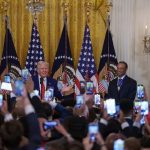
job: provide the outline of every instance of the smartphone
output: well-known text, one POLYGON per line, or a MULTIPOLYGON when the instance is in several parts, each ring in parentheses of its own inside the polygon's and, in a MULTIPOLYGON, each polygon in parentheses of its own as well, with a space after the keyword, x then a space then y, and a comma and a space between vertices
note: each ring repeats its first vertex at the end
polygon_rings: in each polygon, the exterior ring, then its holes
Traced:
POLYGON ((124 140, 120 139, 118 139, 114 141, 114 150, 124 150, 124 140))
POLYGON ((116 112, 116 108, 115 99, 107 99, 106 101, 106 105, 105 103, 107 112, 109 115, 114 115, 116 112))
POLYGON ((83 96, 84 95, 76 95, 76 106, 80 106, 84 103, 83 96))
POLYGON ((51 129, 58 125, 59 124, 55 121, 46 121, 45 123, 44 121, 43 128, 45 130, 51 129))
POLYGON ((149 106, 148 101, 142 101, 141 104, 141 115, 145 115, 143 116, 148 115, 149 111, 149 106))
POLYGON ((90 138, 90 142, 95 142, 96 140, 96 136, 95 135, 99 132, 99 128, 98 123, 90 123, 88 126, 88 131, 90 138))
POLYGON ((22 70, 21 74, 24 81, 26 81, 27 80, 29 76, 29 72, 28 69, 22 69, 22 70))
POLYGON ((95 94, 94 97, 94 103, 96 106, 100 105, 101 97, 100 99, 100 94, 95 94))
POLYGON ((5 75, 4 78, 4 82, 9 83, 11 82, 11 79, 9 75, 5 75))
POLYGON ((22 80, 16 80, 14 84, 14 92, 16 96, 22 96, 24 87, 24 84, 22 80))
POLYGON ((63 86, 63 81, 59 80, 58 82, 57 80, 57 87, 59 91, 61 91, 64 85, 63 86))
POLYGON ((46 91, 45 90, 44 99, 45 100, 47 101, 52 99, 53 97, 53 90, 49 89, 46 91))
POLYGON ((80 93, 83 94, 85 93, 86 87, 86 82, 84 81, 80 81, 80 93))
POLYGON ((52 100, 54 96, 54 88, 52 87, 50 87, 46 90, 48 91, 47 94, 49 95, 47 95, 49 98, 49 100, 52 100))
POLYGON ((86 81, 86 94, 93 94, 94 85, 92 81, 88 81, 87 83, 86 81))
POLYGON ((142 84, 138 84, 140 85, 137 85, 137 98, 139 99, 143 99, 145 94, 144 90, 144 86, 142 84))
POLYGON ((0 94, 0 109, 2 107, 3 103, 3 96, 4 95, 0 94))

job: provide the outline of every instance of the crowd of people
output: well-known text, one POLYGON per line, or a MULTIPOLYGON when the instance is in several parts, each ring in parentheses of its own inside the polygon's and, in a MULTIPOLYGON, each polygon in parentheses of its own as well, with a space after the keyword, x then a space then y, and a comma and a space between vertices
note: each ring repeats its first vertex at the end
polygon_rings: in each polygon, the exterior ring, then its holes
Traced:
POLYGON ((21 95, 17 96, 14 91, 15 86, 12 86, 13 90, 4 94, 3 103, 0 109, 0 149, 5 150, 71 150, 131 150, 150 149, 150 115, 143 116, 141 112, 141 108, 134 110, 134 101, 136 94, 136 89, 137 85, 136 81, 127 76, 126 73, 128 66, 125 62, 122 61, 118 63, 117 69, 118 77, 109 83, 108 94, 106 94, 106 98, 113 98, 120 109, 114 114, 110 115, 105 107, 105 100, 101 98, 100 104, 94 107, 94 94, 89 95, 83 92, 83 103, 77 105, 75 99, 71 96, 65 100, 65 93, 69 91, 73 86, 63 85, 60 91, 57 85, 57 81, 48 76, 49 66, 47 62, 40 61, 37 66, 38 75, 32 77, 28 77, 24 83, 22 88, 21 95), (52 87, 54 96, 60 100, 58 101, 54 99, 44 100, 43 91, 44 90, 52 87), (141 118, 145 119, 142 124, 141 123, 141 118))

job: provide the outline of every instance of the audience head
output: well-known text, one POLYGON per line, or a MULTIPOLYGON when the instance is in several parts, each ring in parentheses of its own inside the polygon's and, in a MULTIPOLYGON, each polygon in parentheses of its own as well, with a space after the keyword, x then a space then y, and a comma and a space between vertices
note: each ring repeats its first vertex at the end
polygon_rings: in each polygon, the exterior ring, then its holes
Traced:
POLYGON ((111 133, 119 133, 121 131, 121 127, 119 121, 113 118, 112 118, 108 120, 107 131, 108 135, 111 133))
POLYGON ((134 137, 130 137, 126 139, 124 145, 124 149, 127 150, 141 150, 141 148, 140 141, 136 138, 134 137))
POLYGON ((47 119, 52 116, 52 112, 53 114, 52 109, 52 108, 50 104, 46 102, 43 102, 42 104, 41 102, 43 109, 44 112, 43 112, 46 116, 47 119))
POLYGON ((89 111, 88 112, 88 107, 84 104, 83 104, 79 106, 75 106, 73 109, 73 115, 76 116, 81 116, 88 117, 89 111))
POLYGON ((144 136, 141 140, 141 145, 142 149, 145 148, 145 149, 149 149, 150 147, 150 136, 144 136))
POLYGON ((120 102, 120 109, 123 113, 125 116, 130 115, 131 115, 133 111, 133 107, 134 105, 133 100, 127 99, 121 99, 120 102))
POLYGON ((13 120, 12 121, 6 122, 1 126, 0 133, 1 138, 3 143, 5 147, 9 148, 13 148, 18 147, 22 139, 23 133, 23 128, 21 124, 22 123, 17 122, 19 121, 13 120))
POLYGON ((126 62, 122 61, 120 61, 117 66, 117 71, 118 77, 121 77, 125 75, 128 68, 128 66, 126 62))
POLYGON ((112 133, 108 135, 105 142, 106 144, 107 150, 113 150, 114 148, 114 142, 119 139, 125 140, 124 139, 126 138, 121 134, 112 133))
POLYGON ((48 76, 49 70, 49 64, 47 62, 43 61, 39 61, 37 64, 37 71, 39 76, 40 74, 40 77, 44 77, 43 78, 48 76))

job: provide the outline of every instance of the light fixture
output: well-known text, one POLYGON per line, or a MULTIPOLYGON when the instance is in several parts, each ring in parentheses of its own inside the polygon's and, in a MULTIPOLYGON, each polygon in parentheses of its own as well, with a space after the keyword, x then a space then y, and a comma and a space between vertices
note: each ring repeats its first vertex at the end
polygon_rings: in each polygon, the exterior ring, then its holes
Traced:
POLYGON ((148 34, 148 26, 146 24, 145 29, 145 33, 143 43, 144 41, 144 51, 145 53, 150 54, 150 34, 148 34))
POLYGON ((35 15, 43 11, 45 6, 44 2, 42 1, 44 0, 27 0, 27 2, 26 6, 33 15, 35 15))

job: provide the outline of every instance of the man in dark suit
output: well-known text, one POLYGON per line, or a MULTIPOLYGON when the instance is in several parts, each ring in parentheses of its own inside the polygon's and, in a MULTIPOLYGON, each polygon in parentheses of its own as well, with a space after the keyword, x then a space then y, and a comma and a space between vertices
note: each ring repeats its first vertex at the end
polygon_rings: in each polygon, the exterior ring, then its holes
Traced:
POLYGON ((59 98, 57 99, 62 99, 63 93, 67 91, 68 89, 69 91, 69 87, 65 86, 63 87, 61 91, 59 91, 57 85, 57 81, 52 78, 48 76, 49 70, 49 64, 47 62, 43 61, 39 61, 37 65, 37 71, 38 75, 33 76, 32 79, 34 83, 34 90, 37 90, 38 91, 41 98, 42 99, 44 98, 43 91, 43 90, 45 91, 50 88, 54 89, 54 97, 59 98))
POLYGON ((127 72, 128 67, 127 63, 123 61, 120 61, 117 66, 117 71, 118 77, 113 80, 109 83, 108 92, 108 96, 109 98, 113 98, 115 99, 117 104, 119 104, 121 99, 130 99, 132 101, 135 99, 137 86, 137 82, 133 79, 129 77, 126 74, 126 70, 127 72))

